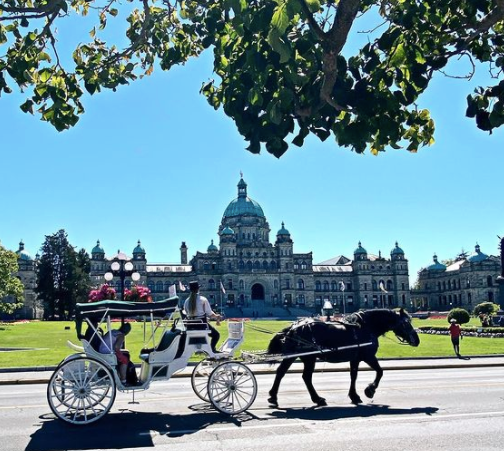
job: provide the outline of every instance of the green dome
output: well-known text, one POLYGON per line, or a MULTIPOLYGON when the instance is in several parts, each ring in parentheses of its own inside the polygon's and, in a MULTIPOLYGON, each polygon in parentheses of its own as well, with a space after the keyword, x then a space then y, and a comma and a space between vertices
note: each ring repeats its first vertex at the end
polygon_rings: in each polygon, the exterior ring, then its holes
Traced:
POLYGON ((404 255, 404 251, 399 247, 397 241, 395 244, 395 248, 391 251, 391 255, 395 255, 400 254, 404 255))
POLYGON ((282 235, 290 236, 290 232, 284 227, 284 222, 282 222, 282 228, 278 231, 277 236, 282 235))
POLYGON ((446 270, 446 266, 443 264, 438 262, 438 258, 436 254, 434 254, 433 259, 434 263, 426 268, 429 270, 443 271, 446 270))
POLYGON ((138 239, 137 245, 134 249, 133 251, 133 255, 140 254, 145 254, 145 250, 141 245, 140 239, 139 241, 138 239))
POLYGON ((234 233, 233 229, 227 226, 222 230, 221 235, 230 235, 228 236, 234 235, 234 233))
POLYGON ((224 213, 223 218, 242 216, 246 215, 264 218, 265 216, 263 211, 260 205, 255 201, 247 196, 247 185, 242 178, 238 184, 238 197, 229 203, 224 213))
POLYGON ((23 241, 20 241, 19 245, 19 249, 16 252, 17 255, 19 260, 27 261, 31 261, 33 260, 29 253, 24 250, 24 245, 23 241))
POLYGON ((208 247, 207 251, 210 252, 217 252, 218 250, 217 246, 214 245, 214 241, 212 240, 211 239, 211 243, 208 247))
POLYGON ((475 253, 468 257, 467 260, 470 262, 480 262, 488 259, 488 255, 485 254, 480 251, 480 246, 477 244, 475 247, 475 253))
POLYGON ((365 250, 361 245, 361 243, 359 240, 358 247, 354 252, 354 255, 367 254, 366 248, 365 250))
POLYGON ((97 242, 96 246, 92 249, 91 253, 94 254, 103 254, 105 253, 103 248, 101 247, 100 242, 98 239, 97 242))

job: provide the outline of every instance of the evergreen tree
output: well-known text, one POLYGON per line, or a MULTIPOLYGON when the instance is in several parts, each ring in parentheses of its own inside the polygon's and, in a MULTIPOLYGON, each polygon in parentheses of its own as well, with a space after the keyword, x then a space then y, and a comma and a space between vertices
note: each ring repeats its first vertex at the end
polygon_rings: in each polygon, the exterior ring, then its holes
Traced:
POLYGON ((23 294, 24 289, 22 283, 16 276, 18 270, 17 257, 16 253, 5 249, 0 243, 0 313, 12 314, 14 311, 22 306, 23 294))
POLYGON ((57 317, 62 320, 73 316, 76 302, 86 301, 90 285, 89 279, 90 263, 89 257, 84 249, 78 252, 69 244, 67 233, 62 229, 52 235, 47 236, 41 250, 41 256, 37 270, 37 285, 35 290, 44 303, 44 319, 53 319, 57 317))

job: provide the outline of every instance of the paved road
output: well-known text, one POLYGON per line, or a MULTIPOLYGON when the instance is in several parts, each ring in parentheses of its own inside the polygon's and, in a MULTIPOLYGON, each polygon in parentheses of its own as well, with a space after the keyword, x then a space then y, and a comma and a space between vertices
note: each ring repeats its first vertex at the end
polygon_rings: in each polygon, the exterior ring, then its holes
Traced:
MULTIPOLYGON (((373 402, 356 407, 349 404, 347 397, 349 375, 345 372, 316 373, 314 381, 321 394, 327 398, 329 407, 313 408, 299 374, 290 374, 284 381, 279 394, 280 408, 270 408, 265 400, 273 377, 267 374, 258 375, 259 395, 251 410, 237 418, 230 418, 212 410, 193 394, 189 378, 177 378, 167 382, 153 384, 150 390, 136 396, 139 404, 131 404, 131 396, 119 394, 111 412, 99 424, 82 427, 71 427, 53 419, 47 406, 44 384, 0 386, 0 421, 2 433, 0 451, 30 451, 112 449, 189 451, 194 450, 321 450, 369 451, 444 450, 471 451, 502 450, 504 423, 504 366, 387 371, 373 402)), ((358 387, 360 393, 373 376, 371 371, 359 374, 358 387)))

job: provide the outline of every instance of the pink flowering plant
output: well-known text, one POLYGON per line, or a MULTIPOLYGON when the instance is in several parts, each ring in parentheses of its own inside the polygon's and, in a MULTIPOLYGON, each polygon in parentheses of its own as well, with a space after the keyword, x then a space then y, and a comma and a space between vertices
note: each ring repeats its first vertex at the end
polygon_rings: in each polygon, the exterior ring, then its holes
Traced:
POLYGON ((103 284, 100 288, 96 289, 90 291, 88 298, 88 302, 97 302, 105 300, 112 300, 116 299, 116 290, 108 284, 103 284))
POLYGON ((140 285, 136 285, 129 289, 125 289, 124 296, 125 301, 136 302, 152 302, 151 291, 148 287, 140 285))

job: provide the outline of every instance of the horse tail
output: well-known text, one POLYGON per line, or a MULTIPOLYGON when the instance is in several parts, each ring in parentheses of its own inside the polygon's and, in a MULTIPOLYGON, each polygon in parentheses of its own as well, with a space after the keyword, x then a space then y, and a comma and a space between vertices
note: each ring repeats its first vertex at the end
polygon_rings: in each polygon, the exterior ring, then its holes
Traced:
POLYGON ((283 331, 276 334, 275 335, 270 342, 268 346, 267 353, 270 354, 281 354, 283 351, 283 349, 285 341, 285 331, 284 333, 283 331))

